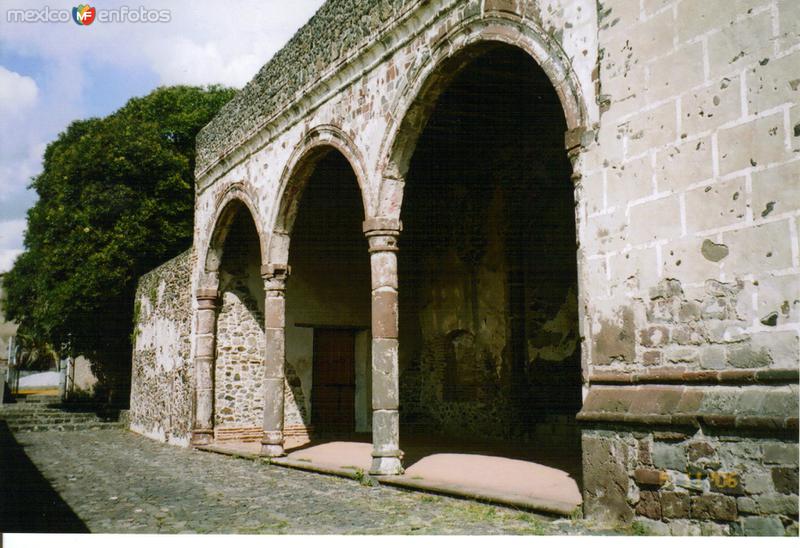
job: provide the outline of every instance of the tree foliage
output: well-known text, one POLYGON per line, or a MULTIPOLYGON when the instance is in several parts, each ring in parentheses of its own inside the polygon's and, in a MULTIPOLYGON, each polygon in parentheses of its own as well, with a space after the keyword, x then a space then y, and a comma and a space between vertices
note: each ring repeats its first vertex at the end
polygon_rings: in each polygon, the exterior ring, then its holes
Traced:
POLYGON ((32 187, 38 194, 38 202, 29 210, 24 250, 5 279, 8 316, 19 323, 21 335, 49 343, 63 355, 83 355, 93 362, 96 376, 122 399, 129 385, 134 295, 138 277, 190 246, 193 227, 195 135, 233 95, 234 90, 218 87, 203 88, 179 86, 158 89, 147 96, 130 100, 124 107, 107 117, 75 121, 47 147, 42 172, 32 180, 32 187))

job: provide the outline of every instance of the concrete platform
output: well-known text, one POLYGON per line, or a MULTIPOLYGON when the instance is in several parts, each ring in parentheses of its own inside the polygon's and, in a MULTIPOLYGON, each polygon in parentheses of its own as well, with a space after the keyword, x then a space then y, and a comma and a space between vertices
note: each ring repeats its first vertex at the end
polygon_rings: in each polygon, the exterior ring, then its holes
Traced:
MULTIPOLYGON (((418 440, 416 444, 412 442, 404 443, 407 453, 405 474, 401 476, 374 476, 374 480, 383 485, 473 499, 551 514, 570 516, 581 505, 582 500, 578 483, 567 471, 524 459, 467 452, 446 451, 446 444, 431 445, 430 440, 418 440)), ((287 456, 270 460, 277 465, 360 480, 366 477, 371 464, 372 444, 365 441, 334 441, 319 442, 298 447, 287 447, 287 456)), ((260 443, 218 443, 197 449, 259 460, 260 443)))

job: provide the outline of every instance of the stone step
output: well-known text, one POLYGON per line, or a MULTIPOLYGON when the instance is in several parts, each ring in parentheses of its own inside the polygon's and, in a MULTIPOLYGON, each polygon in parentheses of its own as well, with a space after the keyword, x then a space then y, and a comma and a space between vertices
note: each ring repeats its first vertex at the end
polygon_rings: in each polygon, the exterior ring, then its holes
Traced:
POLYGON ((20 424, 40 424, 44 425, 67 424, 75 424, 97 422, 112 422, 110 421, 103 421, 95 416, 90 417, 58 417, 45 419, 25 418, 19 418, 11 420, 6 419, 6 423, 10 426, 20 424))
POLYGON ((29 417, 33 416, 40 417, 52 417, 67 416, 96 415, 96 413, 92 411, 64 411, 60 409, 10 409, 0 411, 0 417, 29 417))
POLYGON ((60 403, 62 399, 58 396, 48 395, 29 395, 24 397, 25 398, 20 397, 20 400, 29 403, 60 403))
POLYGON ((32 399, 27 398, 16 403, 0 406, 0 421, 4 421, 11 432, 75 431, 84 430, 92 430, 114 428, 123 428, 123 423, 118 421, 116 417, 105 417, 108 413, 99 406, 84 402, 63 403, 59 401, 57 397, 43 396, 32 399))
POLYGON ((48 424, 35 424, 31 423, 27 424, 9 424, 8 427, 12 433, 23 432, 27 432, 78 431, 116 429, 123 428, 122 423, 116 422, 86 422, 84 423, 48 424))
POLYGON ((61 408, 26 404, 13 404, 1 407, 0 408, 0 415, 15 412, 27 412, 56 413, 63 412, 66 410, 61 408))

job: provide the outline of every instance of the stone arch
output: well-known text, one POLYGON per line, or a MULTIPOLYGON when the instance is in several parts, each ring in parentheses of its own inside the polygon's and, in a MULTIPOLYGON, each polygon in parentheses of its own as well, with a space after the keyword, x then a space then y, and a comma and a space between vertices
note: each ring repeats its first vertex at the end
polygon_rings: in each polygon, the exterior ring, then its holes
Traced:
MULTIPOLYGON (((568 148, 589 116, 578 83, 560 47, 549 38, 537 35, 534 24, 492 14, 487 19, 464 23, 420 57, 398 91, 394 111, 399 117, 389 124, 377 167, 381 176, 380 218, 401 219, 406 224, 397 266, 400 283, 398 309, 401 324, 399 369, 406 377, 406 411, 401 413, 401 426, 508 439, 516 435, 535 437, 538 424, 562 410, 555 408, 535 414, 528 395, 546 390, 546 383, 533 386, 529 379, 531 344, 545 339, 545 322, 567 285, 577 285, 574 190, 569 178, 575 173, 578 148, 568 148), (549 224, 560 234, 559 261, 539 260, 538 250, 547 230, 535 226, 525 212, 554 203, 558 222, 549 224), (528 313, 536 293, 530 290, 563 264, 565 273, 538 315, 528 313), (535 265, 558 265, 550 270, 535 265)), ((578 357, 558 355, 552 360, 569 367, 569 383, 563 383, 571 407, 580 393, 578 357)), ((581 319, 570 315, 570 327, 581 319)))
POLYGON ((379 171, 383 177, 378 191, 377 217, 399 218, 402 199, 403 183, 418 140, 441 94, 455 77, 469 62, 495 44, 505 44, 521 49, 535 61, 547 76, 558 96, 570 131, 587 126, 589 111, 577 77, 566 54, 558 43, 531 19, 522 20, 514 14, 495 12, 480 20, 466 20, 439 39, 413 69, 390 111, 401 113, 390 120, 381 143, 379 171))
POLYGON ((308 181, 320 160, 333 150, 337 151, 346 159, 353 171, 357 180, 366 217, 369 217, 372 209, 364 159, 354 142, 339 128, 329 125, 322 125, 314 128, 306 133, 292 153, 284 169, 278 186, 276 207, 268 225, 272 228, 268 252, 269 264, 287 264, 288 258, 289 240, 302 196, 308 181))
POLYGON ((203 287, 216 286, 217 281, 216 275, 221 264, 224 250, 224 245, 234 220, 239 213, 244 211, 248 213, 255 224, 259 239, 261 265, 266 264, 266 237, 256 204, 254 193, 245 182, 235 182, 227 187, 223 193, 216 200, 214 208, 215 213, 208 238, 204 256, 199 263, 202 269, 202 283, 203 287))
MULTIPOLYGON (((245 182, 235 182, 226 187, 219 195, 214 204, 214 216, 198 258, 199 272, 199 281, 195 294, 197 305, 195 312, 195 337, 194 348, 195 376, 192 444, 197 445, 212 443, 215 438, 216 417, 215 386, 217 360, 217 326, 221 304, 224 309, 225 303, 220 294, 221 286, 221 268, 227 242, 237 220, 246 215, 246 222, 251 223, 257 240, 259 267, 264 264, 265 248, 265 239, 253 192, 245 182)), ((257 314, 257 305, 249 308, 255 311, 255 332, 264 324, 257 314)))

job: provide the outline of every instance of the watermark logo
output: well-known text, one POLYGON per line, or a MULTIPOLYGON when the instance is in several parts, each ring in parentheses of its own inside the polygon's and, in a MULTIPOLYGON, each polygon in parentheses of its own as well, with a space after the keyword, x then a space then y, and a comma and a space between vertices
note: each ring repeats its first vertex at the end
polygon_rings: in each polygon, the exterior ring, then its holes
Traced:
POLYGON ((82 4, 72 9, 72 15, 73 19, 78 25, 85 26, 91 25, 94 21, 96 16, 96 9, 86 4, 82 4))
POLYGON ((143 6, 135 7, 123 6, 116 8, 106 9, 92 7, 88 4, 81 4, 71 10, 65 9, 52 9, 48 6, 38 9, 7 9, 6 14, 6 23, 67 23, 71 20, 80 26, 87 26, 96 22, 101 24, 110 23, 169 23, 171 19, 171 11, 167 9, 149 9, 143 6))

